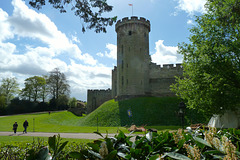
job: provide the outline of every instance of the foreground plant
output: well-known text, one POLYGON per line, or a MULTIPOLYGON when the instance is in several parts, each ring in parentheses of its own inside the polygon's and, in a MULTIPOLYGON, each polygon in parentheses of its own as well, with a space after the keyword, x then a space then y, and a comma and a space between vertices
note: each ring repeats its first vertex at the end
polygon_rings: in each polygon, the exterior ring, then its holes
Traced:
POLYGON ((110 136, 103 137, 100 133, 96 132, 101 138, 85 145, 71 143, 69 146, 67 141, 63 142, 59 135, 57 136, 49 137, 48 141, 48 145, 39 142, 31 144, 27 146, 21 146, 23 147, 6 145, 4 146, 0 146, 0 159, 11 159, 15 160, 19 159, 34 160, 66 160, 70 159, 85 160, 97 160, 95 159, 104 160, 124 160, 122 159, 130 160, 134 159, 141 160, 158 160, 162 159, 195 160, 206 160, 210 159, 235 160, 240 159, 239 142, 240 130, 232 129, 216 131, 218 130, 215 128, 210 128, 209 130, 203 129, 198 129, 194 131, 185 132, 181 129, 175 132, 171 133, 167 131, 158 133, 153 132, 149 132, 145 135, 139 136, 133 136, 131 133, 127 136, 121 131, 113 137, 108 137, 110 136))

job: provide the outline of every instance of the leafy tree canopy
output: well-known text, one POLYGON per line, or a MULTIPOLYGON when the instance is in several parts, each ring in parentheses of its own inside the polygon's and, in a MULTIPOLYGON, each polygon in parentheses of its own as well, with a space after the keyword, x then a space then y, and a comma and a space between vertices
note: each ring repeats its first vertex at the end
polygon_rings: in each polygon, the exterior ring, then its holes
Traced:
POLYGON ((18 94, 19 90, 19 85, 16 78, 14 77, 12 78, 3 78, 1 82, 0 90, 0 94, 4 95, 6 98, 6 102, 7 104, 11 102, 10 101, 13 97, 14 99, 14 95, 18 94))
POLYGON ((187 101, 188 107, 204 111, 209 114, 222 113, 227 110, 235 110, 240 104, 240 33, 239 35, 240 27, 240 0, 208 0, 205 6, 207 11, 206 14, 196 17, 196 25, 190 30, 191 34, 189 39, 191 43, 183 43, 179 44, 179 53, 184 56, 183 66, 184 70, 184 78, 178 77, 176 84, 172 86, 172 90, 176 92, 176 94, 187 101))
MULTIPOLYGON (((54 7, 54 8, 59 10, 62 14, 63 13, 67 12, 66 7, 68 5, 72 6, 71 10, 74 11, 75 15, 77 16, 87 24, 86 28, 83 24, 82 27, 82 31, 85 32, 85 29, 94 29, 96 33, 102 32, 106 33, 106 27, 108 26, 112 26, 113 24, 117 19, 117 17, 103 17, 102 15, 103 13, 112 11, 113 6, 111 6, 107 4, 107 0, 48 0, 48 3, 54 7)), ((47 0, 29 0, 29 3, 33 8, 40 9, 45 5, 47 0)))

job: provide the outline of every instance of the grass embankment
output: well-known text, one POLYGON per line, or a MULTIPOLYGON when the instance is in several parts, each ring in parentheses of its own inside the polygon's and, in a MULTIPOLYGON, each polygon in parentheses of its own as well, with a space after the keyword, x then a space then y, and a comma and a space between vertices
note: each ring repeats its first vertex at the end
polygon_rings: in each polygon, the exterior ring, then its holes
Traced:
MULTIPOLYGON (((102 127, 84 126, 80 126, 79 121, 83 118, 81 117, 76 116, 70 112, 66 111, 62 111, 64 112, 53 112, 49 115, 48 113, 42 113, 30 114, 16 115, 0 117, 0 131, 12 131, 12 127, 14 122, 18 122, 18 132, 22 132, 23 130, 23 121, 24 123, 25 119, 29 122, 28 132, 47 132, 66 133, 92 133, 98 130, 102 133, 106 133, 107 130, 109 134, 110 133, 116 133, 119 128, 118 127, 102 127)), ((126 128, 120 127, 120 129, 126 132, 126 128)))
MULTIPOLYGON (((91 126, 97 126, 97 118, 98 120, 98 126, 124 126, 133 124, 140 125, 146 125, 150 127, 161 129, 177 129, 181 124, 180 118, 179 118, 177 113, 179 109, 179 105, 180 101, 177 97, 143 97, 139 98, 135 98, 123 101, 117 101, 111 100, 106 102, 97 109, 87 116, 83 118, 79 121, 80 125, 91 126), (132 115, 130 118, 128 115, 128 110, 131 110, 132 115)), ((185 124, 197 123, 201 123, 206 122, 206 118, 202 114, 192 110, 186 109, 185 124)))

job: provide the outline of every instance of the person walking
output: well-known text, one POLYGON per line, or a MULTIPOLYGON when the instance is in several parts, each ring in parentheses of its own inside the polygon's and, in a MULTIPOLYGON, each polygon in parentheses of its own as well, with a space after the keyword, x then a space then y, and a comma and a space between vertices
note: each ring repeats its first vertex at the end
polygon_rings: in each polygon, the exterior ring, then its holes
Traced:
POLYGON ((18 125, 16 121, 13 125, 14 134, 16 134, 18 125))
POLYGON ((24 129, 23 133, 27 133, 28 121, 26 119, 23 124, 24 129))

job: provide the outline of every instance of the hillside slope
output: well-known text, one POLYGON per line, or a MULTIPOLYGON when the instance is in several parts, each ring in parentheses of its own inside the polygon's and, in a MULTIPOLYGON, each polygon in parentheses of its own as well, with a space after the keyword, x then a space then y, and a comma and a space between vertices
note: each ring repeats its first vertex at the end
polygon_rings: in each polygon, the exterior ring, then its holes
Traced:
MULTIPOLYGON (((179 109, 178 107, 180 100, 176 97, 142 97, 140 98, 135 98, 123 101, 118 101, 110 100, 101 105, 100 107, 85 117, 80 120, 79 124, 83 126, 97 126, 97 122, 99 126, 122 126, 134 124, 139 125, 149 125, 147 126, 162 125, 166 126, 169 125, 180 126, 181 124, 180 118, 178 117, 177 113, 179 109), (130 118, 128 115, 129 109, 133 115, 130 118)), ((191 110, 186 109, 186 114, 185 123, 202 123, 206 122, 206 118, 201 114, 191 110)))

